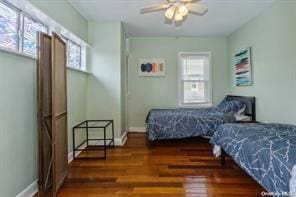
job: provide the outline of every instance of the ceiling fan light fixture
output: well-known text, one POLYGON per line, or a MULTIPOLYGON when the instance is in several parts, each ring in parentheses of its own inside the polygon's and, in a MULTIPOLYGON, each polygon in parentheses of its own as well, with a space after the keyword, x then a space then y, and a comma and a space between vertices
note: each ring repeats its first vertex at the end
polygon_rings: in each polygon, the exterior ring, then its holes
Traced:
POLYGON ((167 2, 153 6, 147 7, 142 8, 140 12, 142 14, 148 13, 165 10, 165 16, 167 20, 165 21, 170 24, 175 23, 175 25, 179 25, 179 26, 183 24, 187 18, 187 15, 190 13, 197 15, 203 16, 208 10, 207 6, 202 4, 199 4, 195 7, 188 5, 188 3, 193 4, 193 3, 197 3, 202 0, 162 0, 167 2))
POLYGON ((189 11, 187 7, 183 4, 182 4, 178 6, 178 13, 183 16, 183 17, 187 15, 189 11))
POLYGON ((177 11, 174 17, 174 19, 177 23, 178 22, 183 20, 183 15, 181 14, 179 14, 181 13, 177 11))
POLYGON ((168 9, 167 10, 165 13, 165 16, 169 19, 173 19, 174 16, 176 11, 176 7, 174 6, 172 6, 168 9))

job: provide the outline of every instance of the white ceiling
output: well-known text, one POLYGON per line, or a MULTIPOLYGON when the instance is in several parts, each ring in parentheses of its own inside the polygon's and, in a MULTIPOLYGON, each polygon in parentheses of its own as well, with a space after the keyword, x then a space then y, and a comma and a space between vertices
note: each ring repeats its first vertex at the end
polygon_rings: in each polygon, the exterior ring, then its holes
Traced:
POLYGON ((199 16, 190 14, 182 26, 177 29, 174 25, 167 24, 164 15, 164 11, 150 13, 148 14, 140 14, 140 8, 160 3, 166 2, 166 0, 68 0, 83 16, 89 20, 100 22, 111 21, 120 21, 124 22, 126 31, 129 36, 136 36, 140 37, 149 36, 226 36, 233 32, 253 18, 261 13, 262 11, 270 6, 274 0, 201 0, 200 3, 207 5, 209 10, 204 16, 199 16))

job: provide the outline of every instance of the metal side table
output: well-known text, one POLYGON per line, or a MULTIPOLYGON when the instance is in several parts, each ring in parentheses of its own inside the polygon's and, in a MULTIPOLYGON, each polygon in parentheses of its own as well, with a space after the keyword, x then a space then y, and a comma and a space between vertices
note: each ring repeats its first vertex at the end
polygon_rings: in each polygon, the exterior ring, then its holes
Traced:
POLYGON ((106 159, 106 152, 108 148, 113 147, 114 147, 114 124, 113 120, 86 120, 75 126, 72 131, 73 139, 73 159, 106 159), (80 152, 89 151, 104 151, 104 156, 102 157, 78 157, 77 158, 76 153, 80 151, 80 152), (81 129, 85 129, 86 140, 85 140, 76 147, 75 141, 76 137, 76 133, 81 129), (91 132, 96 133, 103 135, 103 138, 90 138, 90 134, 91 132), (111 132, 112 137, 111 138, 107 138, 107 130, 110 126, 112 134, 111 132), (94 144, 90 142, 99 142, 96 144, 94 144))

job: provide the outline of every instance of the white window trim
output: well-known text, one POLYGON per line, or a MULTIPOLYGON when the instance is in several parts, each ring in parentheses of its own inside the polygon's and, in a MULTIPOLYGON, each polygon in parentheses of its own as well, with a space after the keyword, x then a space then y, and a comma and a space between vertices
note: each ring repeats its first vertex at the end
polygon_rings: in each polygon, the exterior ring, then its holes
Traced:
POLYGON ((22 57, 31 59, 32 60, 36 60, 36 57, 29 55, 26 54, 18 51, 13 50, 8 48, 2 47, 0 45, 0 50, 1 52, 10 54, 22 57))
POLYGON ((212 72, 212 55, 211 51, 207 51, 209 52, 179 52, 178 57, 178 97, 179 107, 186 108, 202 108, 211 107, 213 106, 212 95, 212 72), (183 103, 183 99, 184 97, 183 93, 182 76, 182 72, 181 68, 182 62, 181 62, 183 54, 184 55, 208 55, 209 57, 209 96, 209 102, 205 103, 195 103, 187 104, 183 103))

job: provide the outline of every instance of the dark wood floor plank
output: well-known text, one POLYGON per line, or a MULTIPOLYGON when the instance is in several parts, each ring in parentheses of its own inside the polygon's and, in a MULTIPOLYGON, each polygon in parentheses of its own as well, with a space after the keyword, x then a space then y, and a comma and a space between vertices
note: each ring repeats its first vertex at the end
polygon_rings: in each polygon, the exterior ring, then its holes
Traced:
MULTIPOLYGON (((122 197, 179 197, 186 196, 190 197, 217 196, 221 197, 226 196, 259 196, 264 189, 240 169, 231 158, 226 158, 226 166, 221 168, 219 158, 212 157, 212 151, 207 139, 199 138, 180 140, 166 140, 154 142, 148 142, 145 134, 141 133, 129 133, 128 140, 124 146, 108 150, 107 155, 107 160, 75 160, 70 165, 68 178, 60 191, 58 196, 63 197, 94 197, 98 196, 107 197, 117 196, 122 197)), ((97 156, 102 153, 95 151, 81 154, 81 156, 97 156)))

